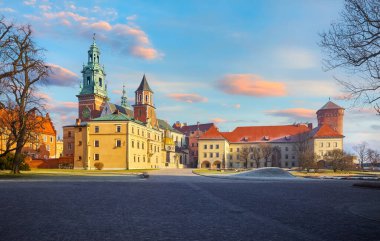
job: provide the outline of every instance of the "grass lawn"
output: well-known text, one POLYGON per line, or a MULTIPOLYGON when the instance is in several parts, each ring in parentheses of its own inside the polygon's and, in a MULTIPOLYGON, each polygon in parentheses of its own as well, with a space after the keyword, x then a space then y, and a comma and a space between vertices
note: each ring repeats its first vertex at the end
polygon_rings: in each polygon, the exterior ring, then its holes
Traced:
POLYGON ((143 172, 147 172, 158 169, 145 169, 123 170, 87 170, 65 169, 31 169, 31 171, 21 171, 21 174, 16 175, 10 174, 10 170, 0 170, 0 178, 27 178, 42 177, 65 176, 106 176, 133 175, 140 174, 143 172))
POLYGON ((341 171, 333 172, 333 170, 326 169, 322 169, 317 172, 311 172, 307 173, 306 171, 298 171, 294 170, 289 172, 295 176, 304 177, 311 177, 330 176, 352 176, 365 175, 376 176, 380 176, 380 172, 362 171, 341 171))

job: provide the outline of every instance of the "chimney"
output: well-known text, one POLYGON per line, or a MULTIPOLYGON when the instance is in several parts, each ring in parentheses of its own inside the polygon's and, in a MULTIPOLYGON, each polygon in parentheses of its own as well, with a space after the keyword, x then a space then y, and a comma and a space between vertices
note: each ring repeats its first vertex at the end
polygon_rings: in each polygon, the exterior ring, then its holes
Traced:
POLYGON ((313 124, 312 123, 308 123, 307 125, 309 129, 313 129, 313 124))
POLYGON ((81 119, 77 118, 76 120, 76 124, 78 127, 81 123, 81 119))
POLYGON ((182 127, 180 121, 176 121, 175 123, 175 127, 180 128, 182 127))

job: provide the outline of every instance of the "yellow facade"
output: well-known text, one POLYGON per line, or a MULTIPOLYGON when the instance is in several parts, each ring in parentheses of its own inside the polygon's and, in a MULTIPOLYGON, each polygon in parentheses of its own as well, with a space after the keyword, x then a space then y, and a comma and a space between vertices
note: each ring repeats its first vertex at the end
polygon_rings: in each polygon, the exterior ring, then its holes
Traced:
POLYGON ((317 139, 313 139, 313 146, 315 154, 321 159, 323 159, 324 155, 325 155, 330 151, 334 150, 335 149, 343 150, 343 138, 319 138, 317 139))

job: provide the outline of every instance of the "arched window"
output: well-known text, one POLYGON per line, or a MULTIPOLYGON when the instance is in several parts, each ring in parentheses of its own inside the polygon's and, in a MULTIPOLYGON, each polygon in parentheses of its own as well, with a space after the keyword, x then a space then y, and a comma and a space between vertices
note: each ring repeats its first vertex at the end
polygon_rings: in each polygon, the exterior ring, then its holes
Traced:
POLYGON ((146 97, 146 102, 148 102, 149 98, 147 94, 146 97))
POLYGON ((90 85, 90 77, 87 77, 87 85, 90 85))
POLYGON ((99 78, 99 84, 101 88, 102 86, 102 78, 99 78))
POLYGON ((139 99, 138 97, 139 101, 140 103, 141 101, 141 97, 142 97, 140 93, 139 95, 139 99))

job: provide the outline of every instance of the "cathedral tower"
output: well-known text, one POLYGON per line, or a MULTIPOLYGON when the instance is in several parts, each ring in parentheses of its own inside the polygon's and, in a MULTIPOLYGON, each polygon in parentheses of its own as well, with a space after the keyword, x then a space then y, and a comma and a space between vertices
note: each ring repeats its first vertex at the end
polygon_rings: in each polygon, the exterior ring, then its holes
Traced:
POLYGON ((105 83, 105 79, 106 75, 104 69, 100 64, 100 51, 95 42, 95 35, 94 33, 93 42, 88 52, 88 61, 87 65, 83 65, 83 69, 81 72, 83 76, 82 82, 80 86, 80 93, 76 96, 78 97, 79 111, 79 115, 78 115, 81 120, 86 121, 99 117, 104 106, 107 100, 107 87, 105 83))
POLYGON ((323 126, 321 125, 326 124, 328 125, 335 130, 340 134, 343 135, 343 126, 344 108, 341 107, 331 101, 328 101, 322 108, 317 111, 318 126, 323 126))
POLYGON ((134 118, 145 123, 150 122, 151 126, 157 127, 158 125, 155 109, 153 102, 153 91, 151 90, 144 74, 143 78, 138 88, 135 92, 135 105, 133 105, 134 109, 134 118))

